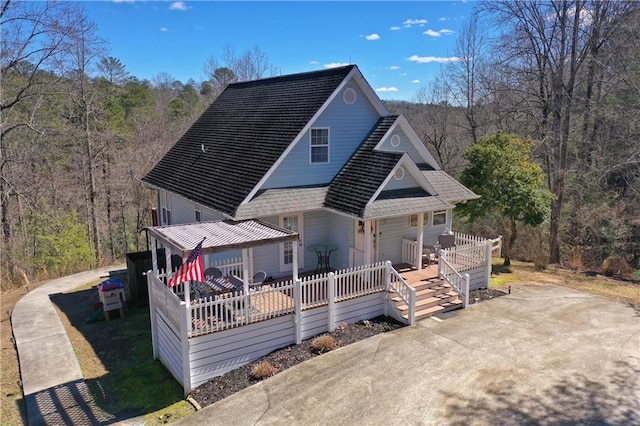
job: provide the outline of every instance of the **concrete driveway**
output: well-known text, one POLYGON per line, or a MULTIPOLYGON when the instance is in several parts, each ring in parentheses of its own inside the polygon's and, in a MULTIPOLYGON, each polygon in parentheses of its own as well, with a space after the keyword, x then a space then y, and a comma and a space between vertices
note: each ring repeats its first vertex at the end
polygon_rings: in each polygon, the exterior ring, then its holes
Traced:
POLYGON ((379 335, 310 360, 210 406, 180 421, 181 425, 327 424, 370 425, 441 424, 459 425, 478 424, 640 424, 640 311, 625 304, 601 297, 554 286, 529 286, 516 289, 511 295, 478 304, 457 312, 440 322, 430 318, 419 322, 417 326, 379 335))

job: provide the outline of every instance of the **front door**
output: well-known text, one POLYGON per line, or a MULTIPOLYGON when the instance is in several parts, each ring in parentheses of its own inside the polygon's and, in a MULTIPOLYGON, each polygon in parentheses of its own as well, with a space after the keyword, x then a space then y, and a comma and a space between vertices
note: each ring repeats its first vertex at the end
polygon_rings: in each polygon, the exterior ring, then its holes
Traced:
MULTIPOLYGON (((303 223, 303 213, 288 215, 283 215, 279 217, 280 226, 291 231, 298 232, 299 236, 298 245, 298 264, 301 268, 304 264, 303 223)), ((280 271, 283 272, 292 271, 293 267, 293 244, 296 242, 286 242, 280 244, 279 256, 280 264, 280 271)))
POLYGON ((378 246, 379 222, 376 220, 366 221, 356 220, 355 223, 354 248, 355 248, 354 259, 352 259, 352 266, 358 266, 366 263, 367 256, 366 255, 368 249, 371 263, 376 262, 378 257, 378 246), (365 236, 367 230, 364 225, 369 222, 369 227, 370 237, 365 236), (369 244, 365 241, 369 238, 369 244))

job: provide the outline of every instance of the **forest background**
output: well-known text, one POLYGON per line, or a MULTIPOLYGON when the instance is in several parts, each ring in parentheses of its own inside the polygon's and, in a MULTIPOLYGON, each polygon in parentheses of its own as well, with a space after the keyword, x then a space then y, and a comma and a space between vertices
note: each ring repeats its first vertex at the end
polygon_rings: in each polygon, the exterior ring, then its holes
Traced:
MULTIPOLYGON (((259 46, 238 53, 231 45, 202 64, 208 80, 180 82, 161 72, 149 82, 128 74, 125 63, 109 55, 108 43, 97 36, 95 25, 88 19, 79 2, 29 2, 2 0, 0 4, 1 51, 0 104, 0 277, 3 290, 35 280, 55 277, 124 259, 126 253, 148 249, 143 229, 151 224, 151 209, 157 205, 156 195, 139 181, 229 83, 277 75, 279 70, 259 46)), ((640 3, 623 1, 505 1, 480 2, 457 40, 455 55, 460 60, 444 65, 437 79, 417 92, 413 102, 385 101, 390 111, 404 114, 444 170, 457 178, 465 167, 464 150, 485 136, 501 131, 533 140, 532 160, 542 166, 554 201, 547 221, 540 228, 519 227, 520 238, 512 250, 512 258, 564 264, 577 268, 599 268, 605 258, 616 255, 640 269, 640 42, 640 3), (490 38, 484 28, 493 28, 490 38)), ((456 223, 456 228, 490 237, 499 233, 498 216, 492 215, 473 223, 456 223)))

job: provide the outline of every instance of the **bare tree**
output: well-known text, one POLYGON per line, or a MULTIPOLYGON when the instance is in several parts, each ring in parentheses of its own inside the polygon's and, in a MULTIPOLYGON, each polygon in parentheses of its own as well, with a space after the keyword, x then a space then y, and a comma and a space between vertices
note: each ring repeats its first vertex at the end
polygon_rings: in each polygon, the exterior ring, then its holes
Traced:
POLYGON ((78 29, 77 18, 80 12, 76 4, 65 2, 32 2, 4 0, 0 4, 0 26, 2 33, 0 40, 0 77, 2 84, 0 99, 0 221, 2 250, 6 253, 10 251, 14 224, 18 224, 24 235, 25 231, 25 207, 34 206, 26 186, 34 180, 22 178, 31 160, 27 155, 38 152, 31 149, 31 145, 49 132, 50 121, 39 119, 41 110, 49 107, 49 98, 55 94, 60 82, 59 65, 69 53, 68 40, 76 36, 78 29))

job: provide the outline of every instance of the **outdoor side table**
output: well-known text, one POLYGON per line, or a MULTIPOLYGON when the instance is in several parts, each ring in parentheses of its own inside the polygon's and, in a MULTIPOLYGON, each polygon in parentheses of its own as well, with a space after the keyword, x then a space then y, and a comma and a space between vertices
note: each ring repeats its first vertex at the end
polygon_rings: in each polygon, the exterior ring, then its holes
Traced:
POLYGON ((307 247, 307 250, 316 253, 317 257, 317 264, 316 273, 324 271, 325 272, 331 272, 330 259, 331 253, 339 249, 338 245, 323 243, 318 244, 314 244, 307 247))
POLYGON ((124 319, 124 310, 125 296, 124 287, 122 283, 119 279, 115 278, 116 279, 111 279, 98 284, 98 290, 100 302, 102 303, 104 317, 107 322, 110 318, 109 312, 115 310, 119 310, 120 317, 124 319))

